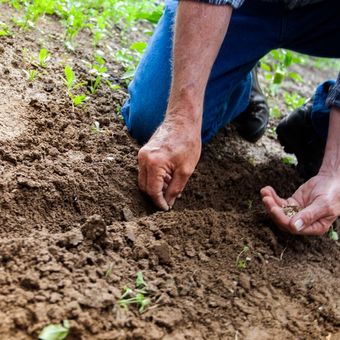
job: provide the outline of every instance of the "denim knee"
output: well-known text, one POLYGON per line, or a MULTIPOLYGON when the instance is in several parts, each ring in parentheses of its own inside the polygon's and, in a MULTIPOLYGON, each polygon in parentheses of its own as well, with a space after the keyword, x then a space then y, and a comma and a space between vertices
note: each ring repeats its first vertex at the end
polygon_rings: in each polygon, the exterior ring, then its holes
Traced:
POLYGON ((126 125, 132 137, 136 139, 139 144, 143 144, 147 142, 158 127, 161 123, 164 115, 160 115, 160 111, 152 103, 141 100, 134 100, 130 98, 127 100, 122 109, 122 114, 126 125))

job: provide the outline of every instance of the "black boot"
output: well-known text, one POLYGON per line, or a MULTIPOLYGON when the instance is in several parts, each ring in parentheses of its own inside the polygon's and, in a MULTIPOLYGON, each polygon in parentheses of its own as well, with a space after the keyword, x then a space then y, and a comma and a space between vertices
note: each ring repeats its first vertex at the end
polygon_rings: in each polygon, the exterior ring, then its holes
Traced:
POLYGON ((284 147, 285 152, 295 154, 298 161, 297 170, 301 177, 307 180, 317 174, 320 168, 323 158, 325 148, 325 144, 318 135, 312 125, 310 114, 313 105, 313 101, 312 99, 308 101, 301 107, 297 109, 288 116, 282 119, 278 125, 276 130, 280 144, 284 147))
POLYGON ((260 87, 257 75, 257 66, 255 66, 252 71, 253 84, 252 85, 250 101, 248 106, 245 111, 240 114, 233 122, 236 127, 236 129, 240 136, 250 142, 254 143, 261 138, 264 134, 266 130, 268 124, 269 116, 269 109, 266 100, 262 91, 260 87))

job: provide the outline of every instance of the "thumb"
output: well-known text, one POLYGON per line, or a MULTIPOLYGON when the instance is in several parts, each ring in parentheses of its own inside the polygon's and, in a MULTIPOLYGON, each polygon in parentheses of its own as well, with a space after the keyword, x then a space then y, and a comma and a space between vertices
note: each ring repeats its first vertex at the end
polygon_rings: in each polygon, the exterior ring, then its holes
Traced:
POLYGON ((293 217, 290 222, 291 227, 296 231, 299 232, 326 216, 326 210, 317 202, 313 202, 313 203, 302 210, 293 217))
POLYGON ((174 205, 176 198, 181 194, 185 187, 185 186, 189 179, 191 174, 178 170, 174 174, 172 179, 165 193, 165 199, 168 204, 170 208, 174 205))

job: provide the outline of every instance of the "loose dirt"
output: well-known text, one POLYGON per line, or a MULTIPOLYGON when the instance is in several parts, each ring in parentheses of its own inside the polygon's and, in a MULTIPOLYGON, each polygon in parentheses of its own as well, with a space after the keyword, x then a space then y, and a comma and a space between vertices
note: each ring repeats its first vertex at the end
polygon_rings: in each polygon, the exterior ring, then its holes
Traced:
MULTIPOLYGON (((123 102, 125 94, 118 91, 101 90, 89 100, 85 107, 73 109, 67 97, 61 78, 66 59, 74 60, 76 73, 86 80, 86 72, 82 59, 90 59, 90 38, 83 32, 76 54, 66 52, 62 42, 63 27, 51 19, 43 19, 38 26, 42 29, 19 33, 14 28, 15 36, 0 38, 0 291, 0 339, 36 339, 43 326, 66 319, 71 321, 70 339, 340 339, 340 324, 339 245, 326 237, 314 238, 295 237, 280 232, 267 217, 262 207, 259 191, 264 185, 273 185, 283 197, 290 195, 301 182, 294 169, 281 161, 282 151, 270 132, 255 147, 240 140, 231 129, 220 132, 213 142, 205 147, 199 165, 182 197, 171 212, 157 212, 151 202, 137 190, 137 158, 138 146, 127 133, 117 109, 123 102), (125 286, 133 287, 137 271, 143 271, 152 303, 145 313, 141 314, 132 306, 128 312, 119 308, 118 301, 125 286), (45 73, 33 83, 29 83, 23 70, 27 68, 24 50, 37 54, 42 46, 53 54, 45 73), (100 131, 94 132, 91 126, 97 120, 100 124, 100 131), (241 269, 237 262, 240 254, 246 265, 241 269)), ((122 69, 111 60, 109 64, 112 79, 119 80, 122 69)), ((0 20, 7 20, 12 12, 4 5, 0 5, 0 20)), ((118 49, 117 41, 112 37, 111 48, 118 49)))

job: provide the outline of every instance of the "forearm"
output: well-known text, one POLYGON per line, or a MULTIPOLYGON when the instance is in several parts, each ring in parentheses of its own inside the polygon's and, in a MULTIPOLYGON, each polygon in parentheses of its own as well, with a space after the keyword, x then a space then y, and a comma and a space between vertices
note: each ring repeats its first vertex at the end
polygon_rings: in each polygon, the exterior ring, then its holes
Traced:
POLYGON ((232 11, 232 7, 228 6, 216 6, 197 2, 185 1, 179 4, 175 30, 173 53, 173 75, 166 120, 176 120, 182 118, 191 122, 195 126, 200 127, 202 117, 203 103, 205 90, 211 70, 227 31, 232 11))
POLYGON ((320 174, 324 173, 328 174, 332 174, 340 176, 340 138, 339 134, 340 128, 340 108, 333 106, 330 114, 329 129, 326 147, 325 149, 325 153, 322 165, 320 170, 320 174))

